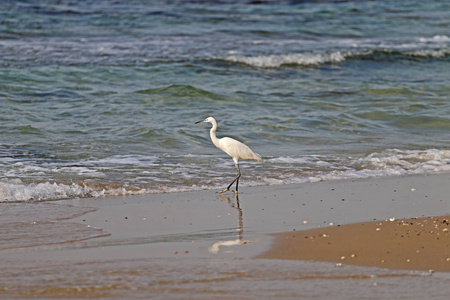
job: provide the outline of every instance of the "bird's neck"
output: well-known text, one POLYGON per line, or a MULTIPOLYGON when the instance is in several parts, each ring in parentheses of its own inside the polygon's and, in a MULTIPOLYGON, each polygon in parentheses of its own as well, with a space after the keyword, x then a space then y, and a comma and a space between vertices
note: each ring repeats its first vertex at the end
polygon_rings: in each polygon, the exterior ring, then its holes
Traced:
POLYGON ((213 143, 217 148, 219 144, 219 140, 216 136, 217 124, 215 121, 211 124, 214 126, 210 129, 210 136, 213 143))

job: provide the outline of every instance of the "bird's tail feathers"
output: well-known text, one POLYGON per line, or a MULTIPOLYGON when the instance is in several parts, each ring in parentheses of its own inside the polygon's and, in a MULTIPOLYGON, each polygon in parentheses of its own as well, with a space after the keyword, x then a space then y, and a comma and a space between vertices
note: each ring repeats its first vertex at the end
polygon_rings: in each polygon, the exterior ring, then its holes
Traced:
POLYGON ((253 160, 258 162, 262 162, 262 157, 257 153, 253 153, 256 155, 250 160, 253 160))

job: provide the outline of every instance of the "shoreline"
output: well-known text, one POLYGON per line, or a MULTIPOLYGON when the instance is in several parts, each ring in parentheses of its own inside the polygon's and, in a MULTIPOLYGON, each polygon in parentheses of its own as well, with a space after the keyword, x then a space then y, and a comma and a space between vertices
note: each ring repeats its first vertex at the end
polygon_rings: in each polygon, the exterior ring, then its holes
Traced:
POLYGON ((219 233, 216 242, 224 242, 218 237, 234 238, 241 240, 258 241, 259 247, 253 247, 259 254, 245 256, 252 257, 268 252, 274 238, 293 232, 328 229, 336 226, 341 229, 361 224, 371 224, 375 221, 380 222, 390 219, 407 219, 450 214, 445 201, 450 193, 450 174, 392 176, 379 178, 364 178, 267 186, 258 186, 244 187, 237 200, 234 193, 217 194, 212 190, 206 190, 185 192, 69 199, 56 200, 33 203, 9 203, 13 205, 32 205, 53 206, 57 204, 67 205, 75 209, 88 210, 88 213, 67 218, 67 222, 81 224, 101 232, 100 237, 81 243, 80 247, 97 247, 97 240, 111 240, 105 244, 128 243, 133 244, 135 239, 139 240, 138 244, 156 240, 163 236, 203 235, 211 231, 219 233), (151 232, 145 231, 150 224, 151 232), (127 240, 118 242, 118 238, 127 240))
MULTIPOLYGON (((345 243, 354 235, 347 227, 357 226, 367 228, 382 223, 380 232, 373 228, 374 234, 383 234, 390 231, 388 226, 396 226, 403 230, 412 226, 397 226, 397 221, 384 221, 393 218, 398 220, 450 214, 447 198, 450 193, 450 174, 437 174, 320 182, 277 186, 241 187, 239 200, 231 193, 217 195, 211 190, 177 193, 79 199, 32 203, 3 204, 2 231, 9 249, 0 249, 1 273, 14 275, 0 277, 0 296, 7 298, 37 296, 51 298, 101 296, 129 298, 169 295, 173 298, 213 298, 219 293, 225 298, 232 298, 236 290, 243 290, 248 299, 284 296, 290 298, 305 295, 327 297, 336 293, 336 280, 339 280, 339 292, 348 299, 356 297, 366 290, 368 284, 380 285, 376 295, 389 297, 393 293, 442 297, 442 287, 448 287, 447 270, 432 266, 409 268, 422 271, 405 271, 401 265, 388 270, 389 260, 373 254, 367 255, 377 260, 386 259, 384 265, 368 264, 353 267, 347 261, 363 259, 364 253, 353 249, 339 254, 338 258, 341 268, 327 261, 272 259, 255 259, 291 239, 280 241, 279 237, 296 235, 323 236, 313 239, 330 241, 335 234, 331 230, 343 232, 341 240, 345 243), (49 275, 58 280, 41 280, 49 275), (431 278, 428 269, 437 271, 431 278), (427 282, 429 288, 423 288, 423 282, 427 282), (404 286, 418 286, 410 289, 404 286), (250 281, 253 285, 243 284, 250 281)), ((286 247, 282 246, 281 257, 287 259, 286 247)), ((434 247, 431 240, 425 249, 434 247)), ((410 261, 412 266, 415 257, 411 256, 410 261)), ((419 255, 429 255, 425 250, 419 255)), ((333 242, 330 247, 338 248, 333 242)), ((334 251, 326 251, 327 256, 334 251)))

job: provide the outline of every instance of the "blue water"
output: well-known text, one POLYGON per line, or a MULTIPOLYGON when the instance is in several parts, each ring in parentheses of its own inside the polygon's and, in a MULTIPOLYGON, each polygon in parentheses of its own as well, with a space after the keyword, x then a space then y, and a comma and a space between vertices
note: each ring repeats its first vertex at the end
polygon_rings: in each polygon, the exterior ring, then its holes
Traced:
POLYGON ((219 122, 218 136, 231 136, 244 142, 263 157, 264 163, 242 162, 241 186, 278 184, 374 176, 450 172, 450 33, 450 3, 446 1, 171 1, 12 1, 2 1, 0 11, 0 201, 19 201, 224 188, 232 179, 235 172, 232 160, 211 144, 207 124, 193 125, 197 121, 213 115, 219 122))

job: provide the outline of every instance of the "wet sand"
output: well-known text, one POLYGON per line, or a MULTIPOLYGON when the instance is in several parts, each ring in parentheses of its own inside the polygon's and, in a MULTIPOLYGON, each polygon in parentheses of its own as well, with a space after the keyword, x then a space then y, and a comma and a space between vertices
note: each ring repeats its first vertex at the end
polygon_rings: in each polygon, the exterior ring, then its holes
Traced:
POLYGON ((215 191, 81 199, 36 203, 2 204, 2 236, 5 242, 0 249, 0 298, 72 298, 97 297, 184 299, 217 299, 328 298, 343 299, 358 298, 363 292, 370 300, 395 294, 407 297, 446 297, 450 291, 450 276, 447 269, 438 264, 431 264, 431 256, 446 260, 441 264, 447 267, 446 255, 435 252, 448 236, 442 217, 426 220, 420 218, 449 214, 450 175, 442 174, 322 182, 280 186, 246 187, 243 177, 239 200, 233 194, 217 195, 215 191), (310 248, 322 242, 324 259, 294 256, 300 253, 320 254, 316 248, 297 250, 297 240, 310 242, 310 248), (281 259, 255 259, 272 248, 281 259), (398 248, 395 244, 405 245, 409 252, 397 254, 405 248, 398 248), (384 256, 374 252, 377 248, 387 252, 384 256), (361 234, 371 238, 366 241, 358 239, 361 234), (361 248, 343 248, 360 243, 361 248), (364 262, 360 266, 353 266, 351 262, 364 262), (399 223, 402 218, 413 224, 399 223), (429 274, 428 269, 436 270, 434 274, 429 274), (425 265, 419 265, 419 261, 425 261, 425 265))

